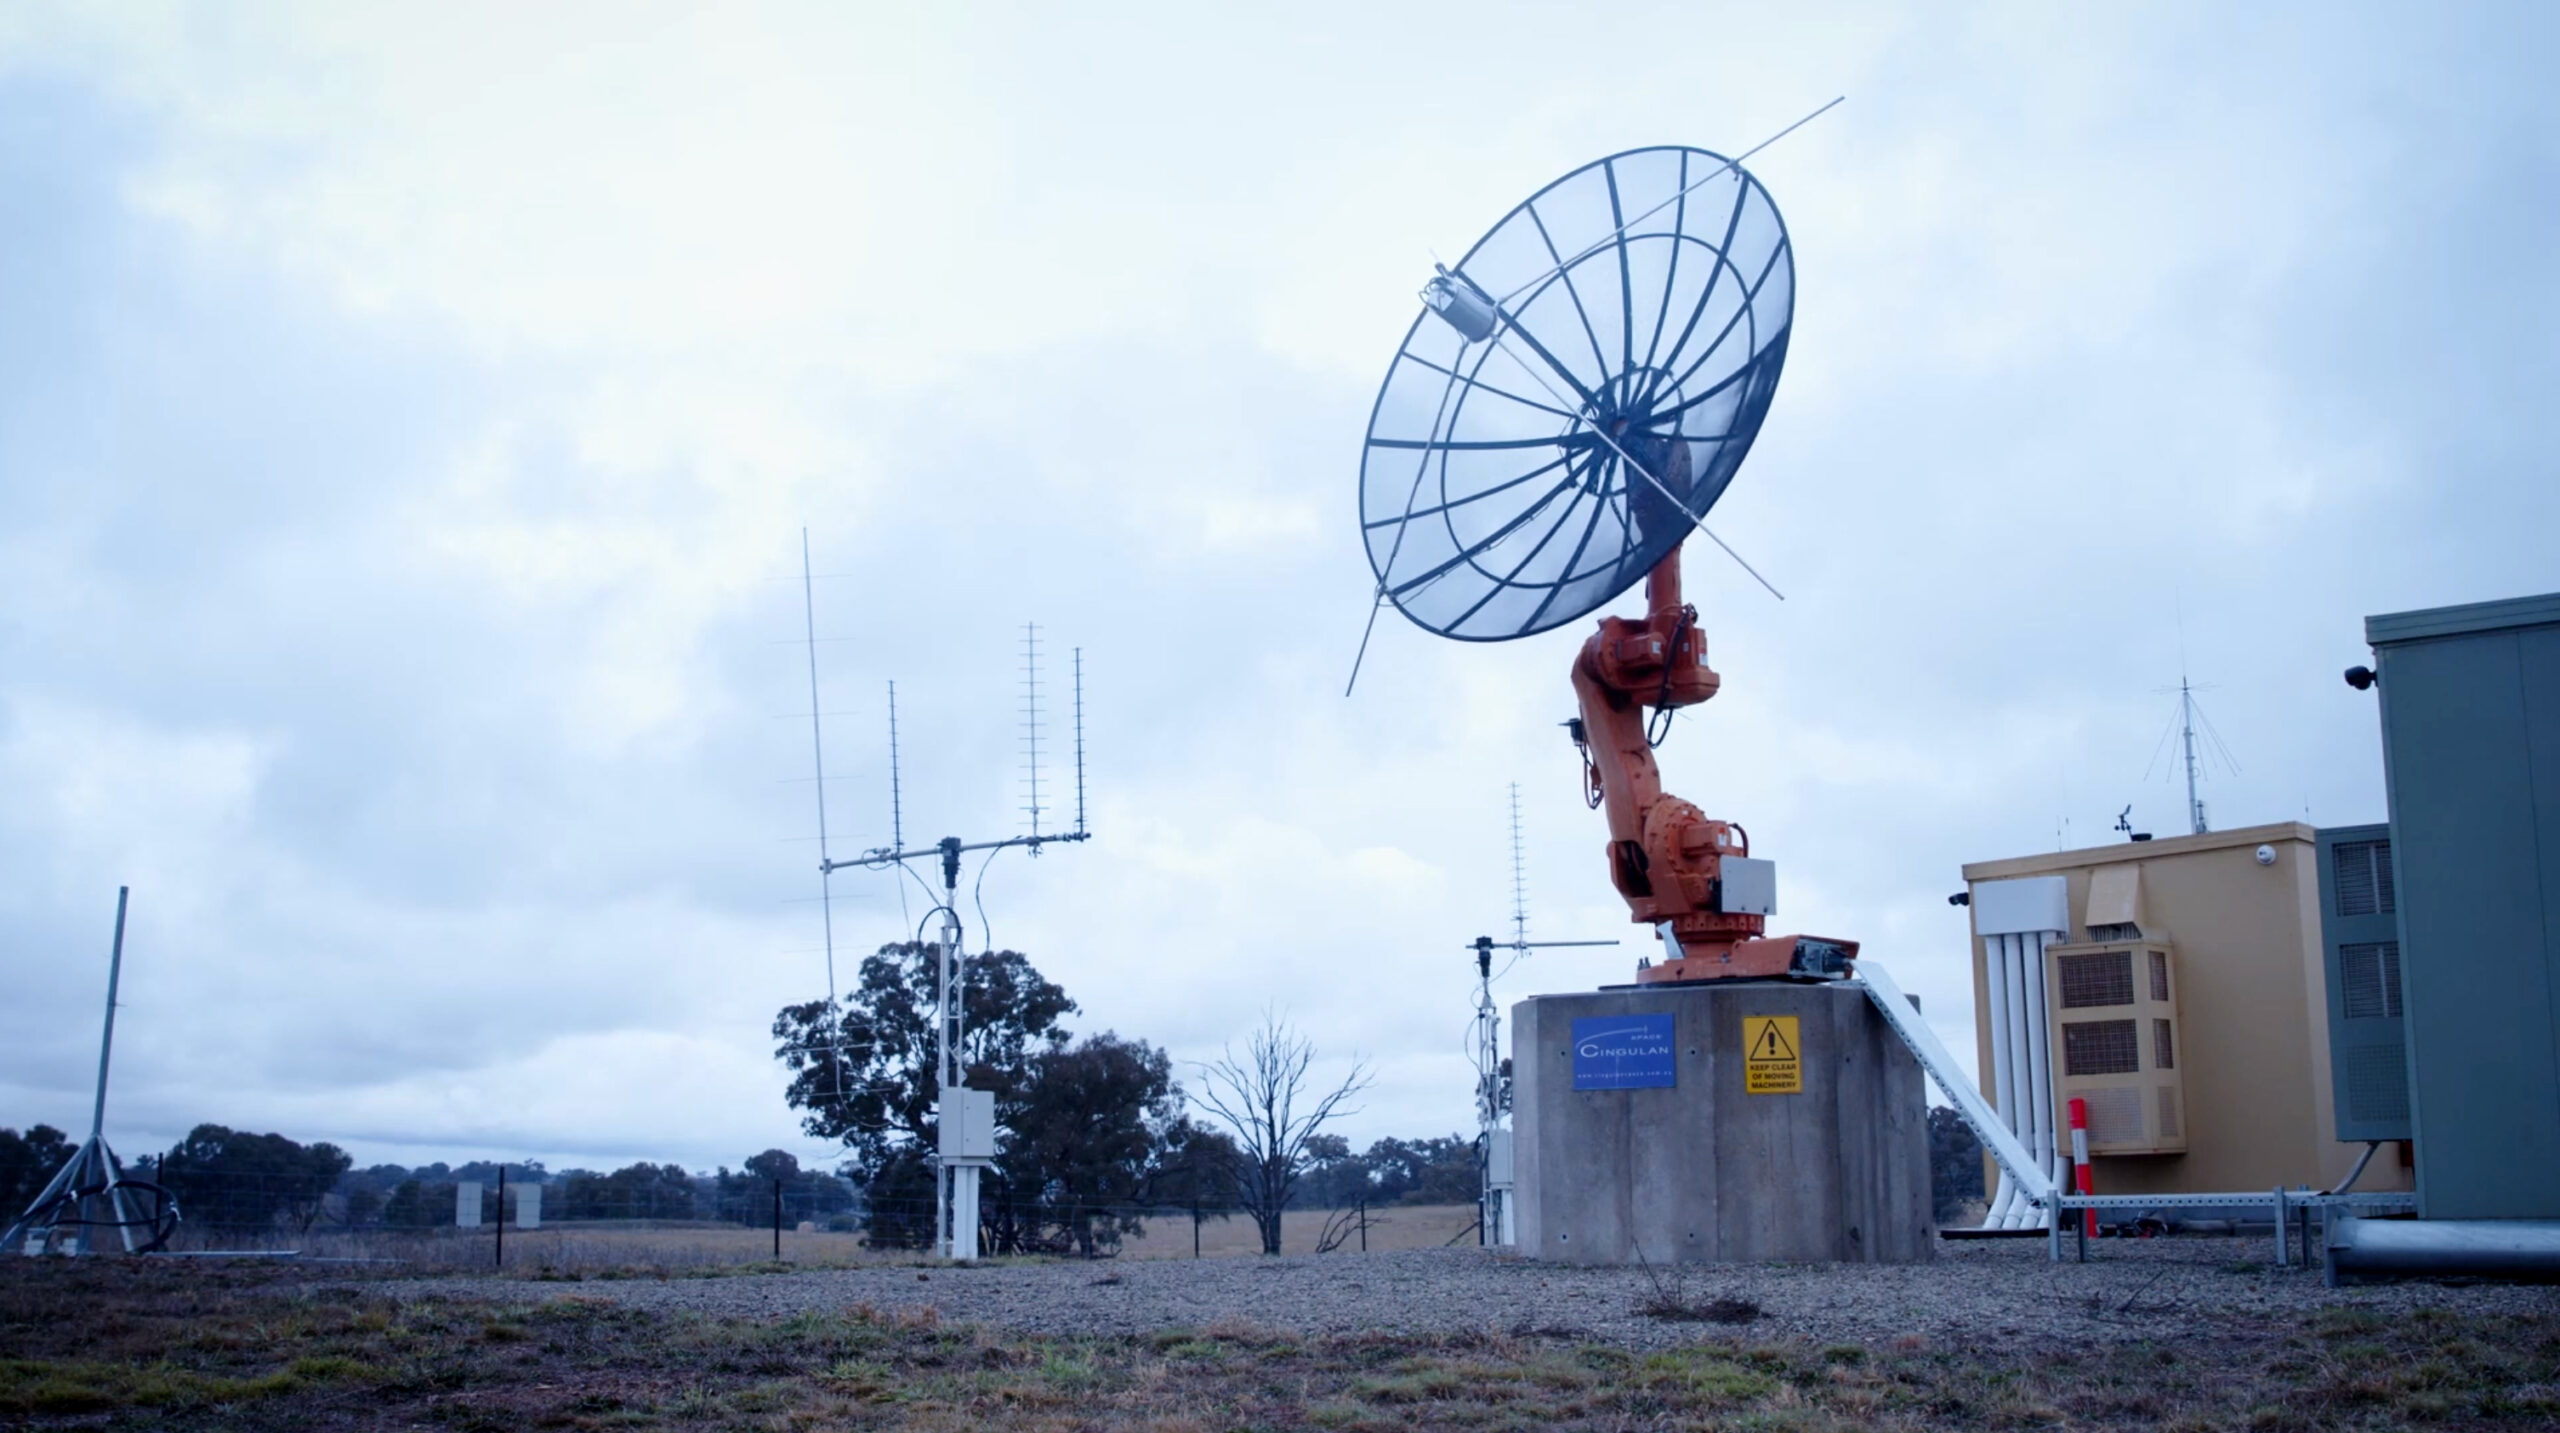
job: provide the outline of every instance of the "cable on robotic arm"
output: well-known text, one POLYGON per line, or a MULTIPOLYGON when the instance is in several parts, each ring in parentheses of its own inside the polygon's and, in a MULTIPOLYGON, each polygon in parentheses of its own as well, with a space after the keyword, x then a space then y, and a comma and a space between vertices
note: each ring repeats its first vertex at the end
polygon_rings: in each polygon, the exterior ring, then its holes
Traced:
POLYGON ((1677 621, 1666 653, 1663 679, 1653 714, 1648 717, 1646 735, 1649 748, 1658 749, 1667 738, 1676 709, 1669 705, 1674 676, 1678 669, 1678 651, 1695 615, 1694 607, 1684 606, 1677 621))

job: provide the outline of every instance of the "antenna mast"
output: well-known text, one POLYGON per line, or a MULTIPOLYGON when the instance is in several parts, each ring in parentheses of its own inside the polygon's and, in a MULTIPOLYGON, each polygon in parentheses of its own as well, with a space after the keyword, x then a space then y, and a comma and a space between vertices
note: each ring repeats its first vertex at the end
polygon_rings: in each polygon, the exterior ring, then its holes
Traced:
MULTIPOLYGON (((933 948, 936 978, 935 1067, 936 1118, 948 1151, 960 1143, 953 1134, 971 1095, 992 1097, 963 1085, 966 962, 957 907, 957 886, 964 853, 1022 847, 1036 855, 1046 844, 1089 840, 1085 821, 1080 648, 1075 649, 1074 706, 1078 818, 1073 832, 1043 832, 1038 828, 1037 725, 1037 624, 1025 624, 1026 749, 1031 761, 1028 813, 1032 822, 1031 834, 971 843, 953 835, 911 850, 904 843, 897 760, 894 683, 890 684, 893 842, 841 861, 822 856, 821 874, 852 867, 905 871, 907 862, 930 859, 938 863, 942 879, 940 938, 933 948)), ((977 1175, 987 1160, 977 1152, 955 1152, 936 1159, 936 1250, 962 1261, 977 1258, 977 1175)))
POLYGON ((1491 1245, 1511 1244, 1511 1180, 1505 1121, 1508 1109, 1500 1049, 1500 1015, 1491 992, 1494 950, 1509 949, 1515 960, 1538 948, 1615 946, 1618 940, 1528 942, 1526 938, 1525 857, 1518 782, 1510 783, 1514 939, 1504 944, 1482 935, 1472 944, 1478 975, 1472 1049, 1477 1072, 1476 1101, 1479 1124, 1478 1152, 1481 1176, 1479 1242, 1491 1245))
POLYGON ((161 1249, 179 1221, 178 1206, 163 1187, 149 1181, 128 1178, 103 1136, 103 1123, 129 901, 129 886, 119 890, 91 1132, 16 1221, 0 1234, 0 1249, 40 1255, 50 1245, 61 1252, 82 1256, 93 1251, 95 1229, 115 1230, 127 1253, 161 1249))

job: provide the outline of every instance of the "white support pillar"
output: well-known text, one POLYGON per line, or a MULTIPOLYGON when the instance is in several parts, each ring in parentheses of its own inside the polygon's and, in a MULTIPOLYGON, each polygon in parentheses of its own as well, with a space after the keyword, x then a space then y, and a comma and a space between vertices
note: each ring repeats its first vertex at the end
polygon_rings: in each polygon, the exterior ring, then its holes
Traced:
POLYGON ((953 1185, 950 1259, 963 1262, 972 1261, 979 1257, 979 1194, 981 1165, 975 1162, 953 1163, 951 1171, 953 1185))

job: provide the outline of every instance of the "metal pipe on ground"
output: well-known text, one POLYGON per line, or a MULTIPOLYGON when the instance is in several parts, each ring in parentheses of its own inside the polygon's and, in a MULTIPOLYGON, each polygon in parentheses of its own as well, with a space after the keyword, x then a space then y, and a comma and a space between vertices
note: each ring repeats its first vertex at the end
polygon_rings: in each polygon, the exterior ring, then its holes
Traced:
POLYGON ((2520 1220, 2415 1220, 2373 1219, 2344 1215, 2332 1219, 2327 1240, 2326 1277, 2331 1286, 2374 1279, 2451 1275, 2533 1281, 2560 1281, 2560 1221, 2520 1220))

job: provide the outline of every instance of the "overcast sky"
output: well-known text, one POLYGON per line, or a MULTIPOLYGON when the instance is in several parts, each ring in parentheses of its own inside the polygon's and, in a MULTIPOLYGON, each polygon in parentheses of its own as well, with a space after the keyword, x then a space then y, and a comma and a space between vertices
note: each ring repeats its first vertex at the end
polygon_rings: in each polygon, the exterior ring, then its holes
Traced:
MULTIPOLYGON (((2374 705, 2342 684, 2366 614, 2560 588, 2552 443, 2560 121, 2549 8, 1963 6, 1422 6, 417 6, 0 8, 0 1124, 85 1127, 115 887, 135 888, 108 1137, 130 1157, 208 1121, 340 1142, 363 1159, 730 1163, 775 1144, 809 1157, 766 1032, 777 1006, 824 993, 798 543, 811 533, 834 850, 888 838, 884 685, 898 682, 909 839, 1018 832, 1020 624, 1042 623, 1053 711, 1083 648, 1093 841, 986 871, 985 916, 1083 1005, 1074 1021, 1207 1058, 1273 1008, 1379 1076, 1349 1135, 1448 1133, 1469 1125, 1470 940, 1510 912, 1508 784, 1520 783, 1533 938, 1628 937, 1617 951, 1541 953, 1505 979, 1503 999, 1625 979, 1638 953, 1561 733, 1581 625, 1503 646, 1442 642, 1388 615, 1352 699, 1341 689, 1370 599, 1354 487, 1368 406, 1427 276, 1541 184, 1605 152, 1657 142, 1739 151, 1837 94, 1847 102, 1754 161, 1794 235, 1799 326, 1765 431, 1714 523, 1788 598, 1702 551, 1688 569, 1724 688, 1662 752, 1669 788, 1747 827, 1780 868, 1780 927, 1857 938, 1970 1050, 1962 863, 2109 839, 2116 813, 2175 832, 2184 796, 2158 746, 2183 664, 2237 762, 2206 785, 2216 825, 2382 817, 2374 705)), ((922 914, 887 875, 835 880, 839 970, 922 914)))

